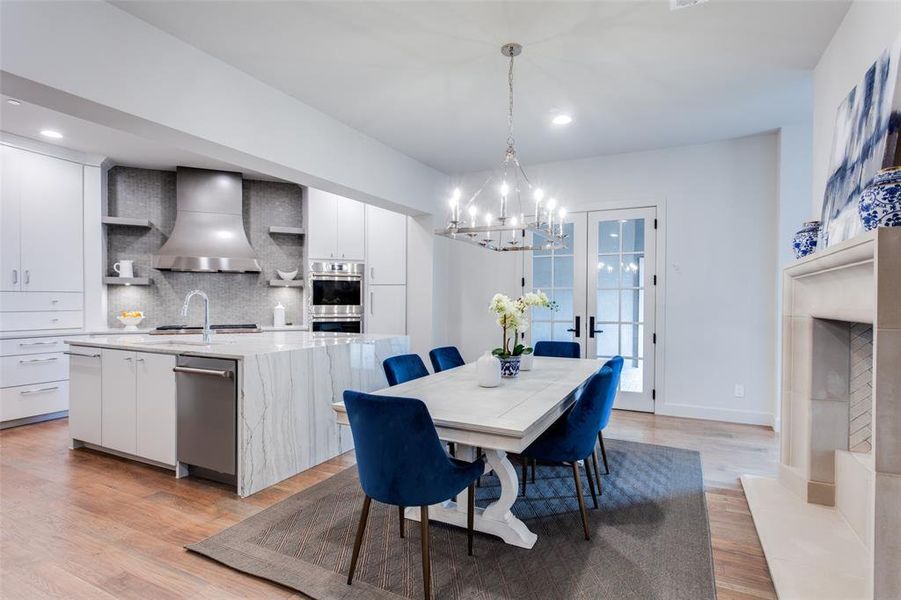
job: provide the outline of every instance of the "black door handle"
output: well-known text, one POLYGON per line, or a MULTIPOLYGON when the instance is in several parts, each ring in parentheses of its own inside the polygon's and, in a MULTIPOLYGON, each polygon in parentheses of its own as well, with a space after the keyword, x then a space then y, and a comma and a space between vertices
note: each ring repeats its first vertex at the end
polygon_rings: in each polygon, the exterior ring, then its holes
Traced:
POLYGON ((596 333, 603 333, 604 330, 600 329, 595 329, 595 317, 591 316, 589 319, 589 337, 594 338, 596 333))
POLYGON ((574 337, 576 338, 580 337, 580 322, 581 316, 575 316, 575 323, 574 328, 570 328, 565 331, 574 333, 574 337))

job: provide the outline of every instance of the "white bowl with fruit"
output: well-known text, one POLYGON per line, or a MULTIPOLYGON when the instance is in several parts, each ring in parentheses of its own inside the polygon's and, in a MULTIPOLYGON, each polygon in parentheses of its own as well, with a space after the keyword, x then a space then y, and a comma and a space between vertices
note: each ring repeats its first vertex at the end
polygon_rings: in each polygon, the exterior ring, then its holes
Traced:
POLYGON ((117 318, 125 327, 125 331, 136 331, 138 328, 138 324, 144 319, 144 315, 142 311, 122 311, 117 318))

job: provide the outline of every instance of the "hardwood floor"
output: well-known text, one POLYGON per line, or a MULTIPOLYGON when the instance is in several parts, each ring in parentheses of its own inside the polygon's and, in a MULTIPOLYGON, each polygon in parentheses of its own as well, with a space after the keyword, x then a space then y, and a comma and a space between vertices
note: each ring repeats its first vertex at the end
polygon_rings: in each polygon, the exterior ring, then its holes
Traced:
MULTIPOLYGON (((69 451, 66 419, 0 431, 0 597, 5 598, 271 598, 298 598, 303 596, 285 588, 237 572, 184 550, 183 546, 217 532, 297 492, 329 477, 355 462, 350 452, 243 500, 220 484, 175 479, 170 472, 88 450, 69 451)), ((702 456, 719 600, 775 598, 771 580, 738 478, 743 473, 775 475, 777 460, 777 436, 768 428, 617 412, 604 436, 699 450, 702 456)))

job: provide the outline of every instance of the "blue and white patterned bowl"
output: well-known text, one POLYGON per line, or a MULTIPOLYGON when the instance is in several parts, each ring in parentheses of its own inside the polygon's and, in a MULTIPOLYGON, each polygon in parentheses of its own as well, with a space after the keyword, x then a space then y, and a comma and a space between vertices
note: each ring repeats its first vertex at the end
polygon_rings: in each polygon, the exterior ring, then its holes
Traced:
POLYGON ((518 376, 520 369, 520 363, 521 359, 518 355, 506 358, 499 358, 501 365, 501 374, 503 378, 513 378, 518 376))
POLYGON ((802 258, 812 253, 816 250, 820 229, 820 221, 810 221, 805 223, 793 238, 793 248, 796 258, 802 258))
POLYGON ((880 170, 871 183, 862 193, 858 205, 858 212, 863 225, 867 231, 880 227, 896 227, 901 226, 901 166, 880 170))

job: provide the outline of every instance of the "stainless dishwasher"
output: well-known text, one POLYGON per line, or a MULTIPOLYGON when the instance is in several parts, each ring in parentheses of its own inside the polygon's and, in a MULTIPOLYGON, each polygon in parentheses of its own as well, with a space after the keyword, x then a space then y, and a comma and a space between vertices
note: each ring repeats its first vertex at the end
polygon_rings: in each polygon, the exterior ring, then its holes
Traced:
POLYGON ((178 355, 175 369, 177 396, 177 459, 182 465, 187 467, 190 474, 230 484, 236 484, 237 365, 234 360, 178 355))

